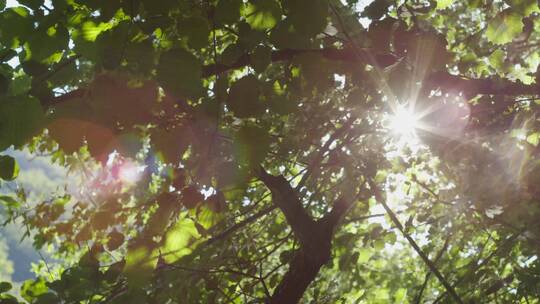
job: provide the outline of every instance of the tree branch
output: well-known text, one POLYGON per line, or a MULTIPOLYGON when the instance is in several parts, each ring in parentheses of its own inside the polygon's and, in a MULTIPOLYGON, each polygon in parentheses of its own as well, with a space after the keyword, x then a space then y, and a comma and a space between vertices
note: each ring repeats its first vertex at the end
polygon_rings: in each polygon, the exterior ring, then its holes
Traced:
MULTIPOLYGON (((469 79, 453 75, 442 71, 431 74, 425 78, 423 88, 427 91, 434 89, 440 89, 444 91, 464 92, 469 96, 483 95, 505 95, 509 96, 532 95, 540 95, 540 88, 536 85, 526 85, 520 82, 514 82, 504 79, 469 79)), ((272 62, 276 62, 287 61, 298 55, 311 53, 319 54, 329 60, 347 62, 358 64, 364 63, 377 66, 379 68, 383 68, 388 67, 398 62, 399 58, 391 54, 373 54, 371 49, 358 49, 348 48, 344 49, 326 48, 324 49, 291 49, 277 50, 273 51, 271 56, 272 62)), ((205 78, 232 70, 247 66, 250 62, 248 54, 243 54, 235 63, 228 65, 217 63, 204 66, 202 70, 202 76, 205 78)), ((45 106, 49 106, 75 98, 84 96, 87 90, 82 87, 71 92, 42 101, 45 106)))
POLYGON ((532 95, 540 95, 540 87, 537 85, 526 85, 520 82, 513 82, 506 79, 497 78, 477 79, 469 79, 453 75, 446 72, 437 72, 428 76, 423 83, 424 87, 430 90, 439 88, 444 91, 449 91, 462 92, 469 96, 484 95, 504 95, 509 96, 532 95))
MULTIPOLYGON (((432 273, 431 271, 430 271, 426 273, 425 278, 420 290, 415 298, 415 303, 420 304, 423 294, 424 291, 427 286, 430 277, 432 273)), ((451 238, 452 236, 453 235, 449 234, 445 241, 444 245, 442 247, 436 256, 433 262, 435 264, 437 263, 447 249, 451 238)))
MULTIPOLYGON (((521 230, 508 238, 486 257, 487 258, 482 259, 482 262, 475 266, 470 268, 465 275, 458 280, 453 284, 453 287, 457 287, 470 275, 477 272, 481 268, 485 265, 490 262, 493 257, 500 251, 504 248, 507 248, 507 246, 516 240, 521 234, 525 230, 521 230)), ((438 303, 445 298, 448 292, 442 293, 433 303, 434 304, 438 303)))
POLYGON ((282 176, 274 176, 267 173, 261 166, 257 173, 258 177, 268 188, 272 194, 272 199, 275 205, 280 208, 292 230, 295 235, 303 245, 310 243, 310 239, 316 222, 311 218, 303 207, 297 193, 291 186, 289 182, 282 176))
MULTIPOLYGON (((358 51, 353 49, 344 49, 326 48, 324 49, 286 49, 273 51, 271 57, 272 62, 278 62, 290 60, 296 56, 304 54, 318 54, 329 60, 351 62, 369 62, 383 68, 391 65, 397 62, 398 60, 395 55, 387 54, 372 54, 370 49, 362 49, 358 51)), ((248 54, 243 54, 237 61, 230 65, 218 64, 211 64, 203 67, 203 77, 207 77, 219 74, 249 65, 250 61, 248 54)))
POLYGON ((319 222, 329 230, 330 230, 332 234, 334 230, 338 225, 341 220, 347 213, 353 205, 351 201, 347 201, 347 200, 343 198, 339 198, 334 204, 332 210, 323 217, 319 222))
POLYGON ((316 221, 309 215, 303 206, 297 192, 283 176, 272 176, 261 167, 255 172, 261 181, 268 187, 272 194, 273 203, 282 211, 293 232, 300 242, 300 247, 295 253, 289 264, 289 269, 267 302, 271 304, 286 303, 298 303, 307 288, 316 277, 321 267, 331 259, 331 245, 334 232, 341 219, 351 207, 352 203, 341 198, 336 201, 331 211, 320 220, 316 221))
POLYGON ((369 185, 373 192, 375 196, 376 200, 380 202, 394 224, 400 231, 431 271, 438 279, 445 288, 447 292, 451 295, 455 302, 462 304, 464 303, 456 292, 453 287, 444 277, 435 265, 429 258, 421 249, 411 236, 406 232, 403 226, 393 211, 389 207, 386 203, 385 199, 377 185, 373 181, 369 180, 369 185))
POLYGON ((324 158, 324 154, 328 151, 331 145, 340 137, 349 130, 351 126, 356 119, 356 117, 352 117, 347 121, 345 122, 343 126, 335 131, 320 149, 315 157, 309 164, 306 172, 302 177, 295 190, 300 190, 304 186, 306 182, 313 172, 313 170, 318 169, 321 163, 324 158))

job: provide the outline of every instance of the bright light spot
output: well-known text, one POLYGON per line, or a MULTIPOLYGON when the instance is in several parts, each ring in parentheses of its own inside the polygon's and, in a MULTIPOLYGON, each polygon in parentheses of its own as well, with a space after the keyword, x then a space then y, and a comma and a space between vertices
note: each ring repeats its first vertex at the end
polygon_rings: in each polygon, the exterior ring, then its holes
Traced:
POLYGON ((419 124, 419 120, 417 116, 414 111, 404 106, 399 105, 396 109, 395 112, 390 115, 388 119, 388 128, 393 132, 399 135, 409 137, 414 137, 416 133, 416 130, 419 124))
POLYGON ((118 177, 121 182, 125 184, 134 184, 139 181, 141 177, 144 170, 144 166, 139 166, 133 162, 129 161, 125 161, 127 162, 122 163, 118 169, 118 177))

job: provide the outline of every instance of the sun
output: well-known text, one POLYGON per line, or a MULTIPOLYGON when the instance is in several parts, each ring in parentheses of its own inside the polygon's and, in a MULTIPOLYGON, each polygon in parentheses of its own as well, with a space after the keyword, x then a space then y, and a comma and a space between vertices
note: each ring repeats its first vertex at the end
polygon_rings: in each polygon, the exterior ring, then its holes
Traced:
POLYGON ((413 109, 402 105, 398 105, 393 112, 389 114, 388 121, 388 129, 395 134, 401 137, 412 138, 416 136, 416 131, 419 126, 419 118, 413 109))

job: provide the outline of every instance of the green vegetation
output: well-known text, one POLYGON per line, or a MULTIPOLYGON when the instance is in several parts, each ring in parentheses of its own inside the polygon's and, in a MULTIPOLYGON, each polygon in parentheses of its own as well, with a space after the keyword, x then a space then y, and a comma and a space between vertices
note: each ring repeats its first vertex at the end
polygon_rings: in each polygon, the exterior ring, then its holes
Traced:
POLYGON ((6 7, 6 0, 0 0, 0 151, 1 202, 4 221, 18 225, 37 251, 48 247, 59 264, 36 266, 37 278, 24 282, 18 292, 2 273, 10 269, 0 261, 0 304, 20 303, 540 303, 540 121, 538 113, 540 102, 540 9, 537 0, 402 0, 348 1, 332 0, 18 0, 18 6, 6 7), (33 190, 18 184, 18 179, 30 177, 7 149, 27 149, 36 155, 46 155, 69 172, 63 189, 55 189, 37 203, 31 200, 33 190))

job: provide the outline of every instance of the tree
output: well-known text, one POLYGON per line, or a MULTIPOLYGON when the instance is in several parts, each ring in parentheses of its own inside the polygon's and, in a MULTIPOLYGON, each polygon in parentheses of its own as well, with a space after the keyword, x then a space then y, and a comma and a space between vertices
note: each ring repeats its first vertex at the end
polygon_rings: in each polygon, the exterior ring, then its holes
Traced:
MULTIPOLYGON (((19 0, 19 6, 5 8, 5 1, 0 1, 0 149, 25 147, 36 153, 46 153, 74 173, 69 189, 33 206, 28 204, 24 189, 1 198, 8 221, 21 220, 36 249, 51 244, 64 264, 59 274, 51 273, 23 283, 20 300, 9 295, 10 283, 0 284, 0 303, 313 303, 538 303, 540 286, 539 165, 538 75, 539 7, 533 0, 409 1, 374 0, 366 6, 353 0, 127 0, 115 1, 19 0)), ((0 160, 0 178, 15 181, 19 170, 15 159, 5 155, 0 160)))

